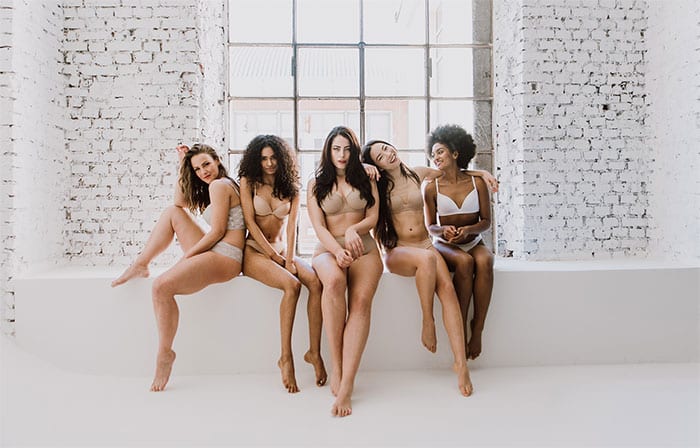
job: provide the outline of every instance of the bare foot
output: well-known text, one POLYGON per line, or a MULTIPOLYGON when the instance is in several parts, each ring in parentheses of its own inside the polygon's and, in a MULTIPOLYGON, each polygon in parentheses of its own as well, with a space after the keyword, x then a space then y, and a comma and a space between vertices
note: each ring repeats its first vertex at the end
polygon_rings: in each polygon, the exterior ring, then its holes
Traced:
POLYGON ((313 353, 308 350, 304 356, 304 360, 308 363, 313 365, 315 371, 316 379, 316 385, 320 387, 325 385, 327 380, 327 373, 322 359, 320 353, 313 353))
POLYGON ((154 379, 150 388, 150 390, 155 392, 164 390, 169 378, 176 355, 174 351, 170 350, 171 351, 158 355, 156 363, 156 370, 154 379))
POLYGON ((470 379, 469 369, 468 368, 466 362, 462 364, 455 363, 453 366, 453 370, 456 372, 458 379, 458 384, 461 394, 466 397, 471 395, 473 391, 473 386, 470 379))
POLYGON ((434 354, 436 351, 436 343, 437 345, 435 324, 434 320, 427 321, 425 319, 422 324, 422 342, 426 349, 434 354))
POLYGON ((471 336, 467 348, 467 355, 468 359, 476 359, 480 355, 482 347, 481 339, 482 331, 474 329, 474 320, 472 320, 470 324, 471 328, 471 336))
POLYGON ((125 283, 133 278, 140 277, 146 278, 149 277, 149 271, 147 266, 141 265, 134 263, 127 268, 119 277, 111 282, 111 286, 115 287, 124 283, 125 283))
POLYGON ((342 366, 338 366, 333 368, 330 377, 330 388, 333 396, 338 396, 338 393, 342 377, 342 366))
POLYGON ((352 414, 352 408, 351 397, 352 389, 348 393, 339 393, 339 394, 336 400, 333 404, 331 411, 331 415, 339 417, 343 417, 348 416, 352 414))
POLYGON ((280 358, 278 361, 278 367, 280 368, 282 377, 283 384, 289 393, 295 393, 299 392, 295 377, 294 364, 291 357, 286 359, 280 358))

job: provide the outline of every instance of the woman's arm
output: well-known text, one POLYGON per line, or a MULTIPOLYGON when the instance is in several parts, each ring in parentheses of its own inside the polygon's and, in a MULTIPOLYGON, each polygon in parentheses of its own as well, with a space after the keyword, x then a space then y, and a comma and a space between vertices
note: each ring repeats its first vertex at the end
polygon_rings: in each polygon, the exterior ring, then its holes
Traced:
POLYGON ((418 174, 421 181, 431 181, 443 175, 443 172, 438 169, 433 168, 424 166, 417 166, 412 169, 418 174))
POLYGON ((346 263, 341 264, 340 260, 344 259, 344 254, 351 258, 349 253, 338 243, 333 235, 329 232, 323 211, 319 206, 313 193, 313 189, 316 181, 313 179, 309 181, 307 188, 307 209, 311 223, 320 242, 329 252, 335 256, 339 266, 344 268, 346 263))
POLYGON ((271 245, 256 222, 253 200, 253 187, 246 177, 240 178, 240 199, 245 223, 249 233, 267 256, 280 265, 284 265, 285 260, 271 245))
POLYGON ((466 170, 465 173, 472 176, 479 178, 486 182, 489 188, 493 193, 498 192, 499 184, 498 180, 490 173, 484 170, 466 170))
POLYGON ((230 205, 230 192, 233 190, 225 183, 226 181, 220 179, 212 182, 209 186, 209 191, 211 202, 209 206, 211 209, 211 228, 190 250, 185 253, 184 258, 188 258, 206 251, 210 249, 223 238, 227 230, 230 205))
POLYGON ((175 185, 174 200, 174 205, 178 207, 187 208, 188 206, 183 193, 182 188, 180 184, 180 171, 182 163, 186 153, 189 149, 189 147, 185 145, 180 145, 176 147, 178 159, 178 173, 175 185))
POLYGON ((443 226, 438 223, 437 210, 437 192, 435 182, 429 182, 423 190, 425 225, 431 235, 434 236, 448 239, 456 233, 457 229, 453 226, 443 226))
POLYGON ((297 220, 300 203, 300 196, 298 193, 295 198, 291 202, 290 212, 287 219, 286 238, 287 236, 287 247, 285 260, 285 267, 291 274, 296 274, 297 270, 294 261, 295 248, 297 235, 297 220))

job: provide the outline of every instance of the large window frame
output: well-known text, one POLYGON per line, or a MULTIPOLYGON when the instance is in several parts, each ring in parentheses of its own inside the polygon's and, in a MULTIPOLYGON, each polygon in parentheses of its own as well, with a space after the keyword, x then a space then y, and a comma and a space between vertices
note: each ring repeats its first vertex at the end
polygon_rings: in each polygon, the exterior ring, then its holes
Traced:
MULTIPOLYGON (((311 101, 333 102, 357 101, 359 105, 359 123, 352 127, 357 133, 361 143, 374 135, 367 136, 367 119, 376 115, 374 111, 367 108, 368 102, 381 101, 424 101, 424 128, 426 133, 437 125, 433 120, 433 107, 440 103, 472 102, 474 108, 485 105, 488 112, 488 128, 481 133, 487 137, 477 141, 477 154, 473 162, 473 166, 493 171, 493 126, 491 118, 493 97, 492 13, 493 9, 492 0, 462 0, 473 5, 478 2, 484 10, 488 12, 489 30, 488 41, 451 43, 431 42, 431 25, 436 28, 442 25, 431 22, 431 3, 438 0, 422 0, 424 19, 424 34, 422 43, 365 43, 365 18, 364 9, 366 0, 355 0, 359 8, 359 40, 355 42, 300 42, 298 38, 299 4, 302 0, 290 0, 292 9, 292 34, 290 42, 232 42, 229 36, 229 26, 226 27, 227 40, 226 63, 227 70, 226 83, 226 126, 225 135, 231 171, 237 172, 237 163, 245 149, 244 144, 232 145, 232 124, 231 109, 236 102, 290 102, 294 105, 291 109, 293 127, 290 142, 297 154, 302 174, 302 208, 300 219, 307 215, 304 211, 306 199, 305 188, 311 158, 316 164, 320 155, 320 148, 311 148, 300 142, 300 103, 311 101), (290 66, 293 80, 292 95, 274 96, 247 96, 231 94, 231 65, 230 56, 233 49, 284 48, 291 49, 290 66), (300 95, 299 64, 300 53, 312 49, 355 50, 358 55, 357 95, 300 95), (405 50, 422 50, 424 75, 423 91, 421 95, 368 95, 366 75, 367 52, 374 49, 405 50), (434 59, 436 51, 465 50, 486 50, 490 63, 487 75, 489 83, 487 94, 459 95, 436 95, 430 90, 436 64, 440 63, 434 59)), ((403 160, 412 165, 429 164, 422 147, 400 148, 403 160)), ((309 255, 310 247, 303 247, 303 239, 300 235, 297 251, 299 255, 309 255)), ((226 18, 235 1, 226 0, 226 18)), ((290 112, 277 110, 277 114, 281 116, 290 112)), ((475 20, 486 18, 478 16, 475 20)), ((477 121, 476 112, 473 120, 477 121)))

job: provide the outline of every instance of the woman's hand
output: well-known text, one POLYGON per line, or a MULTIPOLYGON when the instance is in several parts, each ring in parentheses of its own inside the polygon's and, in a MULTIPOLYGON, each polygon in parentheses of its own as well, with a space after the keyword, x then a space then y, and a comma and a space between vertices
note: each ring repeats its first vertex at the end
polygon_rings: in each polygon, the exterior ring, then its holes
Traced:
POLYGON ((178 157, 178 161, 180 162, 184 159, 185 155, 190 148, 186 145, 178 145, 176 148, 178 157))
POLYGON ((456 232, 455 236, 447 240, 453 244, 465 244, 473 240, 477 236, 472 234, 468 233, 468 227, 459 227, 456 232))
POLYGON ((293 275, 297 275, 298 271, 295 262, 292 260, 287 260, 284 265, 285 269, 293 275))
POLYGON ((381 176, 379 171, 376 166, 370 164, 364 163, 363 162, 363 167, 368 177, 373 181, 377 181, 379 180, 381 176))
POLYGON ((361 257, 364 251, 364 245, 362 239, 359 235, 356 230, 349 226, 345 233, 345 249, 349 251, 353 259, 357 259, 361 257))
POLYGON ((449 225, 447 226, 443 226, 442 231, 442 238, 447 241, 450 241, 457 236, 458 232, 458 230, 455 226, 449 225))
POLYGON ((499 183, 497 179, 489 172, 484 170, 478 170, 482 179, 486 183, 489 190, 494 193, 498 192, 499 187, 499 183))
POLYGON ((279 265, 283 267, 286 267, 286 261, 285 257, 284 257, 278 253, 275 252, 271 257, 272 260, 279 265))
POLYGON ((346 268, 350 266, 354 260, 350 252, 346 249, 339 249, 335 254, 337 264, 341 268, 346 268))

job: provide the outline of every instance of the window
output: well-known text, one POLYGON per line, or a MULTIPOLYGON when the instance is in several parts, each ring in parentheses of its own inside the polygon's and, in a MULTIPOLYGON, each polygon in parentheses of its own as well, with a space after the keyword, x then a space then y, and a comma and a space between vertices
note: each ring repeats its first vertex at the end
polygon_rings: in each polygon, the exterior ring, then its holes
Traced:
MULTIPOLYGON (((242 153, 250 140, 260 133, 273 133, 285 139, 297 150, 303 189, 316 168, 325 137, 333 126, 346 125, 356 132, 361 143, 372 138, 387 139, 402 151, 402 159, 410 165, 426 164, 424 149, 427 132, 439 124, 458 123, 474 135, 477 148, 474 167, 492 170, 491 108, 492 104, 491 0, 233 0, 229 2, 228 59, 228 126, 229 166, 235 172, 242 153)), ((302 255, 310 254, 317 241, 304 208, 307 193, 303 191, 299 225, 298 252, 302 255)))

